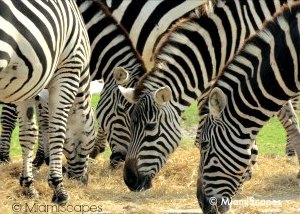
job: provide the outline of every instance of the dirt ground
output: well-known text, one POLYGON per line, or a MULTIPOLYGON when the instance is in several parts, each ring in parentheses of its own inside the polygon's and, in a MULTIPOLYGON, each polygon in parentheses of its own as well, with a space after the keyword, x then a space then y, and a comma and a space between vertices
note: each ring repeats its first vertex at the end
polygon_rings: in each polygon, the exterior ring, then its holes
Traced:
MULTIPOLYGON (((80 186, 76 181, 65 179, 65 185, 71 197, 70 202, 64 207, 57 207, 50 202, 53 193, 47 184, 47 167, 43 166, 35 175, 36 182, 35 185, 40 194, 39 198, 35 199, 27 199, 21 194, 18 179, 22 163, 20 158, 14 158, 12 164, 0 165, 0 213, 112 213, 201 213, 195 196, 196 188, 197 169, 199 162, 199 152, 197 148, 179 148, 170 158, 166 165, 153 181, 153 188, 145 192, 138 193, 130 192, 124 184, 122 176, 122 168, 112 171, 108 169, 108 159, 100 156, 97 160, 90 163, 89 186, 80 186)), ((235 199, 230 213, 300 213, 300 189, 298 185, 296 177, 298 166, 295 158, 291 158, 271 156, 260 156, 251 181, 246 183, 243 189, 235 199)))

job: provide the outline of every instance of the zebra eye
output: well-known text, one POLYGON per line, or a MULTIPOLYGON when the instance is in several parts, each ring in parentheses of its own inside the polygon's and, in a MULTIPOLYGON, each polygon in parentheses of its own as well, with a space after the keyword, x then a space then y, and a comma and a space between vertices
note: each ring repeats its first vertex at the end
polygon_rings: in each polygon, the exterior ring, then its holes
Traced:
POLYGON ((146 129, 150 131, 154 130, 156 126, 156 123, 149 123, 145 126, 145 130, 146 129))
POLYGON ((208 149, 209 145, 209 141, 205 140, 201 142, 201 149, 204 150, 208 149))

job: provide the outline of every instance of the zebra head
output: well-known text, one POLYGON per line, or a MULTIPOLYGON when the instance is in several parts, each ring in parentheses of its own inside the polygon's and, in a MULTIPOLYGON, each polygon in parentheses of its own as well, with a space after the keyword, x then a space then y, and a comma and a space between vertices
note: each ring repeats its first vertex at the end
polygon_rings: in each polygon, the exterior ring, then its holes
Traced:
POLYGON ((124 173, 124 181, 131 191, 142 191, 150 188, 152 179, 165 163, 168 155, 173 152, 178 145, 181 137, 180 126, 180 115, 178 110, 172 104, 172 94, 171 89, 167 86, 156 89, 145 89, 140 90, 139 88, 133 89, 120 87, 120 90, 125 97, 132 102, 136 102, 131 116, 130 126, 131 140, 125 160, 124 173))
MULTIPOLYGON (((199 134, 200 152, 200 166, 197 188, 197 196, 199 204, 204 213, 222 213, 227 211, 230 207, 232 198, 245 181, 250 179, 249 176, 249 172, 251 175, 251 149, 255 149, 255 141, 250 139, 249 135, 242 133, 232 120, 229 119, 231 115, 229 109, 234 107, 228 105, 226 95, 220 90, 222 89, 215 87, 210 93, 209 97, 205 103, 203 108, 208 109, 208 113, 204 121, 199 134)), ((252 161, 255 161, 254 157, 252 161)))
MULTIPOLYGON (((110 163, 112 167, 116 167, 120 162, 125 160, 125 158, 130 140, 130 114, 133 108, 133 104, 127 101, 121 93, 117 86, 132 86, 136 83, 139 76, 139 72, 130 72, 126 70, 122 67, 115 67, 113 70, 113 77, 104 79, 104 85, 97 108, 97 116, 99 124, 99 133, 103 133, 109 143, 112 153, 110 159, 110 163)), ((135 68, 139 70, 139 67, 135 68)))

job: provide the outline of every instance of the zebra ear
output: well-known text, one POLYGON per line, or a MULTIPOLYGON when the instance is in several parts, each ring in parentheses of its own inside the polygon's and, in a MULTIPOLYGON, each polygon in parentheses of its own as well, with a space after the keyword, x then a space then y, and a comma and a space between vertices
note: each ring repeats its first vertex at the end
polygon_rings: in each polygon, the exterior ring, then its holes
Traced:
POLYGON ((164 105, 169 101, 172 99, 172 92, 169 86, 166 86, 162 87, 160 89, 156 90, 154 94, 154 98, 155 102, 159 104, 160 105, 164 105))
POLYGON ((122 85, 128 82, 130 77, 129 72, 122 67, 115 67, 113 70, 113 74, 114 78, 116 81, 118 85, 122 85))
POLYGON ((209 96, 209 110, 211 115, 215 118, 220 118, 220 116, 225 107, 226 103, 226 97, 222 90, 219 88, 217 87, 213 89, 212 90, 209 96))
POLYGON ((129 103, 135 104, 136 102, 136 100, 134 98, 134 93, 135 89, 133 88, 126 88, 122 86, 119 85, 118 87, 121 93, 129 103))

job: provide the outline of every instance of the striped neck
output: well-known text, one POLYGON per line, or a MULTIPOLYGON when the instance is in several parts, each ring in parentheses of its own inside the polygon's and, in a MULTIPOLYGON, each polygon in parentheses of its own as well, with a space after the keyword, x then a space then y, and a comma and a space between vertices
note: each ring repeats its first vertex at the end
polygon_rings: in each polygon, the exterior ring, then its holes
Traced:
POLYGON ((223 71, 222 75, 218 79, 215 86, 220 88, 225 94, 227 98, 227 105, 225 106, 224 113, 226 118, 232 118, 231 125, 235 127, 242 127, 241 132, 256 135, 259 130, 270 118, 276 114, 287 101, 297 95, 300 89, 299 76, 299 61, 298 57, 300 53, 300 35, 299 31, 300 21, 300 4, 296 4, 290 8, 287 7, 274 18, 274 21, 267 22, 262 30, 250 38, 236 56, 223 71))
POLYGON ((108 80, 112 78, 112 71, 114 67, 121 66, 127 70, 132 71, 131 75, 141 77, 146 71, 143 61, 133 46, 127 32, 114 18, 105 6, 101 2, 96 0, 90 1, 81 1, 77 0, 77 4, 84 19, 89 36, 92 53, 90 65, 91 78, 94 80, 97 79, 104 79, 104 81, 108 80))
POLYGON ((263 21, 271 16, 281 5, 283 1, 274 0, 246 1, 233 0, 228 1, 224 4, 219 4, 214 8, 214 12, 205 13, 205 5, 199 8, 201 15, 200 17, 193 16, 177 23, 170 31, 165 42, 156 54, 156 60, 154 69, 141 80, 139 84, 143 84, 143 90, 154 90, 162 86, 168 85, 172 91, 174 100, 173 104, 181 111, 185 111, 197 97, 200 97, 202 93, 209 85, 210 81, 214 80, 227 61, 233 57, 235 52, 242 46, 243 42, 249 35, 262 26, 263 21))

